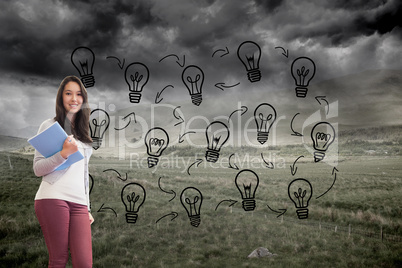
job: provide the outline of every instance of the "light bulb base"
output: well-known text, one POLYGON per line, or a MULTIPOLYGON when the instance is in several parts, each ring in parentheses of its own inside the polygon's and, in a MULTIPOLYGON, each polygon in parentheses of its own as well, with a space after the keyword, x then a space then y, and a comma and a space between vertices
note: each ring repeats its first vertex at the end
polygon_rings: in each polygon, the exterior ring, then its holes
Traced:
POLYGON ((205 157, 208 162, 212 162, 213 163, 217 162, 217 161, 219 157, 219 152, 215 150, 207 150, 206 153, 205 157))
POLYGON ((90 75, 85 75, 81 77, 81 80, 83 84, 85 87, 86 88, 93 87, 95 83, 95 81, 94 76, 90 75))
POLYGON ((255 209, 256 205, 255 199, 247 198, 249 199, 243 199, 242 204, 243 209, 246 211, 253 211, 255 209))
POLYGON ((257 135, 257 141, 261 144, 263 144, 268 140, 269 132, 258 132, 257 135))
POLYGON ((200 225, 201 219, 200 215, 192 215, 194 216, 189 216, 190 222, 190 224, 194 227, 198 227, 200 225))
POLYGON ((197 106, 199 106, 201 104, 202 100, 202 94, 191 94, 191 99, 193 104, 197 106))
POLYGON ((159 160, 157 157, 153 157, 149 156, 148 159, 148 167, 151 168, 157 165, 159 160))
POLYGON ((315 162, 319 162, 323 160, 325 156, 325 153, 324 152, 316 151, 314 153, 314 160, 315 162))
POLYGON ((135 224, 138 218, 138 214, 130 212, 126 213, 126 222, 128 223, 135 224))
POLYGON ((130 92, 129 95, 129 99, 131 103, 139 103, 141 99, 142 94, 138 92, 130 92))
POLYGON ((297 209, 296 212, 299 219, 307 219, 308 217, 308 208, 299 208, 301 209, 297 209))
POLYGON ((93 140, 92 147, 92 148, 96 150, 100 148, 102 144, 102 139, 97 137, 92 137, 92 142, 93 140))
POLYGON ((295 88, 296 94, 296 96, 300 98, 305 98, 307 94, 308 89, 305 87, 297 87, 295 88))
POLYGON ((255 69, 248 71, 247 76, 248 76, 248 80, 251 82, 257 82, 261 80, 261 73, 259 69, 255 69))

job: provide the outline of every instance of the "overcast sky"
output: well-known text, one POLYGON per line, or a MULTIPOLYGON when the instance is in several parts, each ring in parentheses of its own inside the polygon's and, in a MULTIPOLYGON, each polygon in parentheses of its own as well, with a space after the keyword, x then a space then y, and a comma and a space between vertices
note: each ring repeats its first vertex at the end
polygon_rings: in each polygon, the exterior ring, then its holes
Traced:
POLYGON ((54 116, 54 101, 59 83, 67 74, 79 75, 70 60, 72 52, 79 46, 89 47, 95 54, 94 74, 96 86, 88 88, 91 103, 105 102, 122 108, 132 105, 128 100, 128 87, 124 78, 124 69, 131 62, 142 62, 150 69, 150 78, 143 95, 142 103, 154 103, 156 94, 168 85, 174 86, 164 90, 164 102, 188 95, 181 79, 181 72, 186 65, 197 65, 204 71, 206 78, 206 94, 220 97, 223 91, 213 86, 220 82, 230 85, 241 83, 233 91, 241 95, 241 88, 253 86, 253 92, 278 90, 292 87, 293 82, 290 76, 290 64, 296 57, 305 56, 313 59, 317 67, 316 82, 373 69, 385 69, 402 70, 402 2, 398 0, 313 0, 309 1, 291 0, 256 0, 252 1, 236 0, 188 0, 66 1, 33 0, 29 1, 0 1, 0 72, 0 88, 1 92, 0 109, 0 134, 8 132, 3 128, 20 129, 29 126, 37 126, 46 119, 54 116), (236 54, 238 46, 246 40, 256 42, 262 49, 260 69, 262 75, 261 82, 250 84, 247 79, 246 72, 236 54), (288 57, 282 55, 288 49, 288 57))

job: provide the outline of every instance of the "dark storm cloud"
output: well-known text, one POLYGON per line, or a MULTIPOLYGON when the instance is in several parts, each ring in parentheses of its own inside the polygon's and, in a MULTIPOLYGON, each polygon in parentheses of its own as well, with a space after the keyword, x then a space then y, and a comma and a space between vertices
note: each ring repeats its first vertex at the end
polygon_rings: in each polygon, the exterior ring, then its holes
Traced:
POLYGON ((255 1, 258 6, 263 8, 268 14, 274 12, 277 8, 281 6, 284 1, 285 0, 268 0, 270 1, 262 0, 255 0, 255 1))

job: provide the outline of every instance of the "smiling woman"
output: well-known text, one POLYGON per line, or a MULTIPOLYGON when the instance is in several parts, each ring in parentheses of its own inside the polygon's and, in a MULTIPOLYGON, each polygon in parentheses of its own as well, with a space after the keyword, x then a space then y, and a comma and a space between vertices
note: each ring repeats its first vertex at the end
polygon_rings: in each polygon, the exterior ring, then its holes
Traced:
POLYGON ((90 225, 94 220, 90 212, 88 164, 92 151, 90 144, 92 140, 89 136, 89 114, 87 92, 80 79, 74 76, 68 76, 61 82, 56 99, 56 117, 43 122, 38 131, 40 133, 56 121, 60 124, 69 135, 65 140, 61 151, 47 158, 35 151, 33 168, 36 176, 44 176, 35 197, 35 211, 41 227, 49 253, 49 267, 65 267, 68 260, 68 252, 70 248, 73 267, 92 267, 92 246, 90 225), (55 170, 73 154, 78 151, 85 157, 63 170, 55 170))

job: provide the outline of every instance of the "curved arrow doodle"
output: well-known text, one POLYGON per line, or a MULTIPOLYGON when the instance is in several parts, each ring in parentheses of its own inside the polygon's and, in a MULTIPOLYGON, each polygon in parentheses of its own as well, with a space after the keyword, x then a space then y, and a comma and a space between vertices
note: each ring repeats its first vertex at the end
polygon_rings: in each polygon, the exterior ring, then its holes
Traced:
POLYGON ((113 171, 117 173, 119 175, 117 176, 118 178, 119 179, 123 181, 125 181, 129 178, 127 178, 127 174, 126 172, 126 177, 124 180, 121 176, 121 175, 117 170, 113 169, 105 169, 107 170, 103 170, 103 172, 109 171, 113 171))
POLYGON ((219 49, 213 52, 212 57, 214 57, 214 55, 218 52, 225 52, 219 57, 222 57, 229 54, 229 50, 226 46, 225 49, 219 49))
POLYGON ((116 211, 112 208, 108 207, 104 207, 104 203, 103 203, 97 212, 101 213, 99 212, 105 212, 105 210, 109 210, 113 211, 116 217, 117 217, 117 215, 116 211))
POLYGON ((229 199, 230 200, 223 200, 220 202, 218 204, 215 209, 215 211, 216 211, 221 203, 226 202, 230 202, 230 203, 229 207, 233 206, 236 202, 237 204, 237 201, 229 199))
POLYGON ((287 49, 286 50, 282 47, 275 47, 275 49, 278 49, 279 48, 283 50, 282 56, 283 54, 287 59, 289 55, 289 53, 287 49))
POLYGON ((119 128, 121 129, 115 127, 114 129, 117 130, 122 130, 126 128, 131 122, 131 115, 133 115, 134 121, 136 123, 137 123, 136 118, 136 116, 134 112, 133 112, 129 114, 124 117, 123 120, 126 120, 128 116, 130 120, 129 121, 123 128, 119 128))
POLYGON ((179 136, 179 141, 177 142, 182 143, 184 142, 183 138, 186 134, 197 133, 194 131, 190 131, 186 132, 184 134, 180 135, 179 136))
POLYGON ((266 165, 267 168, 274 169, 274 165, 273 162, 268 162, 264 159, 263 154, 262 152, 261 155, 261 156, 263 160, 266 165))
POLYGON ((234 170, 239 170, 238 166, 237 166, 234 162, 232 166, 231 161, 232 156, 236 155, 235 154, 235 153, 231 154, 229 157, 229 162, 228 160, 229 164, 229 168, 236 169, 234 170))
POLYGON ((183 61, 182 65, 180 62, 180 58, 177 55, 173 54, 169 54, 171 55, 168 55, 164 57, 160 60, 158 61, 160 62, 165 59, 169 57, 173 57, 172 56, 176 58, 177 60, 176 59, 177 64, 181 67, 184 67, 185 63, 185 55, 183 55, 183 61))
POLYGON ((198 159, 188 167, 187 171, 188 175, 191 175, 189 171, 190 171, 190 169, 193 165, 197 164, 197 168, 203 161, 203 159, 198 159))
POLYGON ((297 166, 295 169, 295 165, 298 160, 299 159, 305 156, 302 156, 304 155, 300 156, 294 161, 294 162, 292 166, 290 166, 291 172, 291 174, 294 176, 295 175, 297 171, 297 166))
POLYGON ((328 116, 329 110, 329 104, 327 100, 326 99, 325 100, 326 96, 316 96, 315 98, 320 105, 321 105, 320 99, 325 102, 326 102, 327 111, 326 113, 328 116))
POLYGON ((239 85, 241 83, 239 82, 236 84, 232 85, 228 85, 228 86, 224 83, 220 82, 222 83, 216 83, 215 86, 216 87, 222 90, 223 92, 225 88, 231 88, 239 85))
POLYGON ((290 125, 290 127, 293 133, 290 135, 295 136, 303 136, 301 133, 297 132, 293 129, 293 122, 295 118, 298 114, 299 114, 301 113, 296 113, 292 119, 290 125))
POLYGON ((338 174, 335 172, 339 172, 336 168, 335 166, 332 171, 332 175, 334 175, 334 180, 331 186, 322 194, 315 198, 317 199, 321 197, 327 193, 331 190, 335 183, 337 178, 336 174, 338 174))
POLYGON ((155 99, 155 103, 157 104, 159 103, 164 99, 159 97, 161 96, 161 95, 164 90, 169 87, 174 88, 174 86, 173 85, 169 85, 165 86, 159 93, 158 91, 155 99))
POLYGON ((174 192, 173 190, 167 191, 163 190, 160 184, 161 178, 163 177, 160 177, 158 181, 158 185, 161 191, 162 191, 169 194, 173 194, 174 195, 169 201, 169 202, 173 200, 176 196, 175 190, 174 192))
POLYGON ((278 213, 277 218, 283 215, 287 212, 287 209, 279 209, 279 211, 273 210, 273 209, 269 207, 269 205, 266 206, 272 211, 276 213, 278 213))
POLYGON ((238 109, 234 111, 229 115, 228 120, 229 122, 230 120, 230 118, 237 112, 241 112, 241 116, 245 114, 248 110, 247 106, 241 106, 241 109, 238 109))
POLYGON ((123 61, 122 65, 120 59, 114 56, 107 56, 106 59, 113 58, 117 60, 118 60, 118 64, 121 70, 122 69, 123 69, 125 63, 125 59, 123 57, 123 61))
POLYGON ((178 213, 176 212, 172 212, 168 214, 163 216, 156 221, 155 223, 157 223, 164 218, 168 216, 173 216, 171 220, 172 222, 178 215, 178 213))
POLYGON ((182 106, 177 106, 173 111, 173 113, 174 117, 180 121, 180 122, 177 123, 173 126, 176 126, 184 122, 184 120, 180 115, 176 115, 176 110, 180 108, 182 106))

